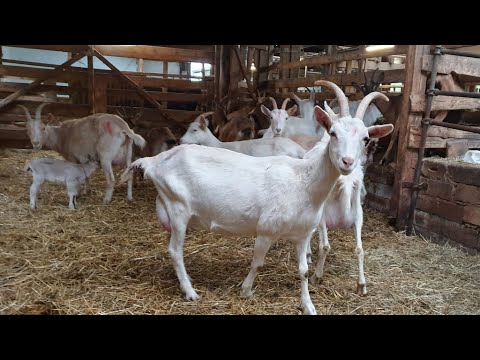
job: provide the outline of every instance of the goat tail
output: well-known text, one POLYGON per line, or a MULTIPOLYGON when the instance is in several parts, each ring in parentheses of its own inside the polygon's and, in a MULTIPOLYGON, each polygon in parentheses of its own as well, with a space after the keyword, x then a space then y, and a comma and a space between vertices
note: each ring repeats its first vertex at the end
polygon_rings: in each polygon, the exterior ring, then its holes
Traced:
POLYGON ((134 134, 132 130, 132 135, 131 137, 136 145, 142 149, 144 148, 146 144, 146 140, 140 135, 135 133, 134 134))
POLYGON ((133 172, 140 171, 143 173, 145 169, 145 162, 146 158, 141 158, 136 160, 127 167, 122 174, 120 178, 119 185, 124 183, 133 178, 133 172))

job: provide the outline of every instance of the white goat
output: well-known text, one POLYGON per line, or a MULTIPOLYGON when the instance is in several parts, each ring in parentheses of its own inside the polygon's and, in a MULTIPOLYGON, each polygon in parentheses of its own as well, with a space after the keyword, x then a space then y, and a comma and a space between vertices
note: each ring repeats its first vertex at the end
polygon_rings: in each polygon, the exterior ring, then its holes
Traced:
POLYGON ((50 158, 39 158, 31 161, 25 165, 24 170, 31 173, 33 180, 30 189, 30 208, 35 209, 37 206, 37 195, 41 186, 45 181, 53 183, 60 183, 66 185, 69 198, 69 209, 76 209, 76 196, 81 185, 87 185, 89 178, 98 167, 98 163, 92 162, 84 164, 76 164, 65 160, 50 158))
MULTIPOLYGON (((305 314, 317 314, 309 294, 307 273, 308 269, 306 254, 309 241, 320 220, 322 205, 341 174, 346 175, 352 172, 360 162, 365 138, 384 136, 391 132, 393 125, 374 126, 367 129, 361 120, 353 118, 347 114, 339 120, 333 120, 319 107, 315 107, 315 115, 318 123, 334 135, 323 151, 319 151, 310 159, 296 159, 284 156, 254 157, 222 149, 193 145, 181 145, 156 156, 138 159, 129 166, 122 176, 122 181, 126 181, 137 168, 143 170, 145 176, 151 179, 157 190, 156 209, 159 220, 164 229, 171 232, 169 251, 182 290, 190 301, 199 299, 186 271, 183 258, 183 247, 187 228, 201 228, 224 234, 247 236, 256 236, 250 272, 242 283, 242 295, 251 297, 253 283, 269 249, 279 239, 291 240, 295 245, 301 286, 301 304, 305 314)), ((343 95, 341 89, 331 82, 323 81, 322 84, 333 88, 338 97, 343 95)), ((369 97, 364 101, 371 101, 374 97, 369 97)))
MULTIPOLYGON (((366 137, 364 139, 364 150, 361 159, 361 165, 357 166, 349 175, 340 175, 333 189, 327 198, 324 205, 323 212, 318 226, 319 244, 318 252, 319 256, 314 273, 310 279, 312 283, 316 283, 323 275, 325 259, 331 248, 328 239, 327 229, 329 230, 354 228, 356 244, 356 252, 358 260, 359 273, 357 287, 357 294, 363 296, 367 294, 366 282, 364 274, 364 254, 362 246, 361 233, 363 222, 363 214, 362 203, 366 193, 363 180, 364 176, 363 166, 367 161, 370 155, 369 153, 376 144, 373 139, 371 140, 366 137)), ((370 94, 364 98, 357 108, 355 118, 359 119, 363 119, 367 106, 373 98, 382 98, 388 102, 388 97, 380 93, 370 93, 375 95, 369 98, 370 94)), ((334 113, 325 102, 325 108, 328 114, 334 119, 343 117, 349 114, 348 99, 345 97, 338 99, 340 106, 340 115, 334 113)), ((316 152, 322 152, 330 140, 330 136, 339 136, 339 134, 330 132, 311 150, 306 153, 304 159, 314 158, 316 152)), ((307 252, 307 260, 311 255, 311 248, 309 244, 307 252)))
MULTIPOLYGON (((367 108, 364 115, 363 120, 366 126, 371 126, 376 123, 379 118, 383 117, 383 115, 374 103, 370 103, 367 108)), ((349 102, 349 113, 351 114, 356 113, 361 102, 361 100, 349 102)), ((332 109, 336 114, 339 110, 339 106, 336 106, 332 109)), ((334 104, 335 100, 330 103, 330 108, 334 104)))
MULTIPOLYGON (((107 203, 111 201, 115 180, 112 165, 125 166, 130 165, 132 157, 132 141, 142 149, 145 145, 145 140, 139 135, 134 133, 125 121, 116 115, 100 113, 77 119, 63 121, 59 126, 44 125, 41 119, 42 108, 49 103, 43 103, 37 108, 35 119, 31 117, 29 112, 24 106, 18 105, 24 110, 27 117, 27 132, 34 149, 37 150, 43 147, 59 152, 66 160, 76 163, 85 164, 91 159, 100 163, 106 177, 106 193, 103 201, 107 203)), ((127 190, 128 200, 132 200, 132 180, 129 180, 127 190)))
POLYGON ((200 115, 190 124, 188 129, 180 140, 180 144, 195 144, 226 149, 252 156, 260 157, 278 155, 284 155, 296 158, 303 158, 305 152, 303 148, 292 140, 285 138, 256 139, 228 142, 221 142, 212 134, 208 127, 208 121, 205 117, 212 113, 206 113, 200 115))
POLYGON ((313 115, 313 111, 315 104, 313 100, 304 100, 299 106, 301 115, 305 117, 295 117, 290 115, 293 114, 292 108, 296 110, 297 105, 291 108, 288 111, 284 109, 290 98, 286 98, 283 103, 281 109, 278 109, 275 99, 271 97, 271 99, 274 109, 270 111, 268 108, 263 105, 261 107, 262 112, 269 117, 271 125, 264 133, 263 138, 268 138, 281 136, 285 137, 289 137, 293 135, 298 135, 315 136, 322 138, 326 130, 317 124, 313 115))

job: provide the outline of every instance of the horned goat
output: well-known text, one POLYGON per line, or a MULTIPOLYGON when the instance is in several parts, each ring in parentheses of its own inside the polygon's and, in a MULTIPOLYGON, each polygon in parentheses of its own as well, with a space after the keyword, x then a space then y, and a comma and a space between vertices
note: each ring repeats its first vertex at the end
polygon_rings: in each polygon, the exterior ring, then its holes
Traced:
MULTIPOLYGON (((299 276, 301 280, 301 304, 305 314, 317 314, 308 290, 308 267, 306 253, 312 233, 319 223, 323 204, 340 175, 348 175, 359 165, 366 140, 370 137, 382 137, 392 131, 393 125, 374 126, 367 129, 360 119, 352 118, 343 107, 340 119, 333 120, 324 110, 317 106, 314 112, 317 122, 327 130, 332 136, 327 146, 309 159, 296 159, 285 156, 253 157, 227 150, 196 145, 181 145, 159 155, 135 160, 122 175, 122 181, 128 180, 136 169, 144 171, 144 176, 152 180, 158 192, 156 207, 158 218, 164 229, 171 232, 169 251, 182 290, 188 300, 197 300, 199 296, 192 286, 184 265, 183 248, 187 228, 198 228, 231 235, 256 236, 250 272, 242 283, 242 295, 251 297, 253 283, 269 249, 279 238, 294 242, 297 255, 299 276)), ((339 98, 345 96, 340 88, 331 82, 322 81, 322 85, 331 87, 339 98)), ((371 101, 375 95, 365 98, 365 102, 371 101)))

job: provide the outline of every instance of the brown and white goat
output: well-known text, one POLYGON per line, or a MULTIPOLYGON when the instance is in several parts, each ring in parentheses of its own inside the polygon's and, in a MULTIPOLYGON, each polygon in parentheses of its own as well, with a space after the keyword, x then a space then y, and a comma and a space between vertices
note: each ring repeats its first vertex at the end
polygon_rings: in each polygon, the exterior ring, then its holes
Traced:
MULTIPOLYGON (((34 149, 47 148, 58 152, 68 161, 75 163, 82 164, 92 161, 99 162, 106 176, 106 192, 103 202, 107 203, 111 201, 115 182, 112 166, 129 166, 132 159, 132 142, 143 148, 145 144, 145 139, 131 130, 126 122, 117 115, 102 113, 87 116, 82 118, 63 121, 60 125, 55 125, 44 124, 41 119, 41 110, 49 103, 43 103, 37 108, 34 120, 26 107, 19 105, 25 112, 27 119, 26 125, 28 135, 34 149)), ((127 199, 132 201, 132 181, 129 180, 127 190, 127 199)))

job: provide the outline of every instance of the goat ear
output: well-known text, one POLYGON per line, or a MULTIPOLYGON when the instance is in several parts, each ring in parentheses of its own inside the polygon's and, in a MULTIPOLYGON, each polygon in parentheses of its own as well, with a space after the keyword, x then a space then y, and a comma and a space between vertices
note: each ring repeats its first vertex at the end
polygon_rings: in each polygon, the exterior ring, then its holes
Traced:
POLYGON ((204 129, 208 127, 209 122, 207 118, 206 118, 202 115, 200 115, 199 122, 201 128, 204 129))
POLYGON ((325 100, 324 104, 325 110, 332 118, 337 115, 331 108, 327 103, 325 100))
POLYGON ((269 117, 271 117, 271 111, 266 107, 262 104, 260 108, 261 108, 262 113, 269 117))
POLYGON ((287 112, 289 116, 293 116, 293 115, 297 110, 297 105, 294 105, 294 106, 288 109, 287 112))
POLYGON ((314 111, 315 117, 319 125, 323 127, 328 131, 329 131, 333 123, 332 119, 329 114, 318 106, 315 106, 314 111))
POLYGON ((393 131, 394 127, 392 124, 386 124, 384 125, 377 125, 368 127, 368 133, 371 138, 381 138, 388 135, 389 134, 393 131))
POLYGON ((51 113, 48 113, 46 121, 47 124, 58 124, 59 122, 57 117, 51 113))

